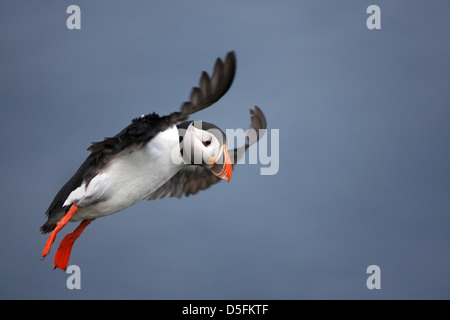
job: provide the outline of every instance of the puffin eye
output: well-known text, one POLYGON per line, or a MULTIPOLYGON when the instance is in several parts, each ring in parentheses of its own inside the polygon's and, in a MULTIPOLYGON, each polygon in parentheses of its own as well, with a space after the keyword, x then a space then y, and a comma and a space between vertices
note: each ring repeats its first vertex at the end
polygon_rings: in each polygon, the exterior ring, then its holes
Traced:
POLYGON ((206 141, 202 141, 202 143, 205 144, 203 145, 207 147, 208 146, 211 144, 211 140, 210 139, 206 141))

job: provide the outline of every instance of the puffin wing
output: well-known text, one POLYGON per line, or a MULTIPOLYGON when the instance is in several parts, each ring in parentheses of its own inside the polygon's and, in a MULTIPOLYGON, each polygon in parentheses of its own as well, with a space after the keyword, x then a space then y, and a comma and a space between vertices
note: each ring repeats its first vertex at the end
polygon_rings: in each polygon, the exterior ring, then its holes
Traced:
POLYGON ((250 109, 251 118, 250 119, 250 127, 248 131, 247 129, 246 136, 246 141, 245 145, 239 148, 235 148, 228 151, 230 156, 233 160, 233 166, 245 155, 245 151, 252 145, 258 141, 263 137, 266 132, 267 126, 267 122, 265 117, 263 113, 259 107, 255 105, 254 109, 250 109))
MULTIPOLYGON (((62 187, 53 200, 46 212, 49 221, 41 227, 41 233, 47 233, 54 229, 56 221, 66 214, 71 206, 62 206, 70 194, 84 183, 88 186, 90 182, 108 163, 112 158, 117 156, 121 153, 129 153, 140 149, 159 133, 165 130, 171 126, 187 120, 190 115, 206 108, 218 101, 230 88, 234 78, 236 67, 236 60, 235 53, 232 51, 226 54, 225 62, 218 58, 215 63, 213 72, 211 77, 204 71, 202 72, 198 86, 191 89, 190 100, 183 103, 178 111, 165 116, 160 116, 155 113, 151 113, 134 119, 130 124, 115 136, 106 138, 102 141, 92 143, 88 149, 91 153, 70 180, 62 187)), ((92 198, 92 204, 103 199, 97 198, 92 198)))
POLYGON ((158 189, 149 195, 145 200, 154 200, 169 197, 181 198, 183 194, 187 196, 198 193, 198 191, 203 190, 216 183, 221 179, 211 173, 209 169, 199 166, 191 165, 181 170, 168 181, 158 189))
POLYGON ((202 72, 199 83, 199 86, 192 88, 190 96, 190 101, 184 102, 181 106, 180 112, 175 112, 169 115, 169 121, 173 124, 179 123, 188 119, 189 115, 193 114, 210 106, 216 102, 228 91, 232 84, 236 69, 236 60, 235 53, 232 51, 227 54, 224 62, 219 58, 217 58, 214 67, 213 73, 211 77, 204 71, 202 72))
MULTIPOLYGON (((196 194, 198 191, 206 189, 220 181, 221 179, 214 175, 208 168, 201 166, 190 165, 181 170, 157 190, 146 197, 145 200, 154 200, 169 197, 180 198, 184 195, 187 196, 196 194)), ((255 105, 254 110, 250 109, 251 119, 250 128, 247 132, 247 141, 245 145, 241 147, 232 150, 228 150, 230 156, 233 160, 233 167, 244 155, 246 150, 260 139, 265 133, 267 126, 266 118, 260 108, 255 105)))

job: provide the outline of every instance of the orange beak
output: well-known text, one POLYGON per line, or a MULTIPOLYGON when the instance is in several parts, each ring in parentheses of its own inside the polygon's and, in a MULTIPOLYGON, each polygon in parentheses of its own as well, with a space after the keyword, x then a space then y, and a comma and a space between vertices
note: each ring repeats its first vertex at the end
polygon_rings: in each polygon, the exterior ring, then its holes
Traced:
POLYGON ((229 155, 226 149, 226 147, 224 144, 222 151, 219 156, 215 159, 213 158, 208 159, 211 165, 210 169, 212 173, 218 177, 227 181, 228 182, 230 181, 232 173, 232 163, 229 155))

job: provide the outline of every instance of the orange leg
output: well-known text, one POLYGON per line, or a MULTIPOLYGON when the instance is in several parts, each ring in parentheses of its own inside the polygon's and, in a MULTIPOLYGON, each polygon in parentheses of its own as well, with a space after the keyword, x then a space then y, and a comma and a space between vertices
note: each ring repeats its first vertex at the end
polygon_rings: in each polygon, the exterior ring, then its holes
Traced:
POLYGON ((63 218, 61 218, 56 227, 51 234, 48 240, 47 241, 42 254, 42 260, 48 254, 57 234, 69 221, 73 215, 77 212, 78 208, 79 207, 73 204, 72 205, 69 210, 63 218))
POLYGON ((81 234, 86 227, 91 223, 92 219, 88 219, 82 221, 78 227, 71 233, 66 235, 64 239, 61 242, 59 246, 55 255, 54 263, 53 268, 58 268, 64 271, 67 267, 71 252, 73 245, 75 241, 81 234))

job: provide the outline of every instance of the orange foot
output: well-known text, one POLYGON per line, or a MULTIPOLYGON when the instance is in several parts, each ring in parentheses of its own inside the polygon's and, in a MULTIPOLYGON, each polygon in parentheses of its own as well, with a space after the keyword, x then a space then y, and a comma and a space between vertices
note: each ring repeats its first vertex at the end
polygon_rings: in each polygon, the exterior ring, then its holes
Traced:
POLYGON ((53 268, 58 268, 64 271, 67 267, 71 252, 73 246, 75 241, 81 234, 86 227, 91 223, 92 219, 88 219, 82 221, 78 227, 71 233, 66 235, 64 239, 61 242, 59 246, 55 255, 54 263, 53 268))
POLYGON ((72 204, 68 211, 63 218, 60 219, 57 224, 46 243, 45 247, 44 247, 42 255, 42 259, 44 259, 47 254, 48 254, 57 234, 69 221, 73 215, 77 212, 78 208, 79 207, 73 204, 72 204))

